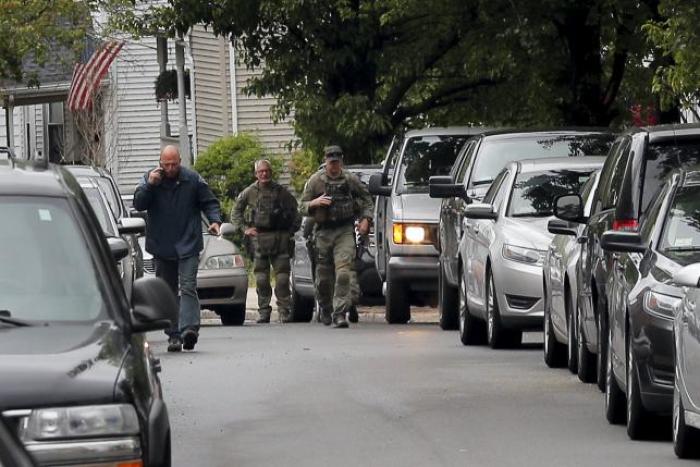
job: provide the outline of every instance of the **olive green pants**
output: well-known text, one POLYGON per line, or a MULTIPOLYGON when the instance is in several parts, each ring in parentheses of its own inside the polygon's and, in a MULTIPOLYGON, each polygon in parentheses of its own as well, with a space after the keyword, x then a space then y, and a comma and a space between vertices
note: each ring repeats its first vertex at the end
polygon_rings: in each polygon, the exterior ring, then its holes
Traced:
POLYGON ((275 271, 275 286, 274 290, 278 308, 278 312, 281 319, 289 316, 290 311, 290 256, 288 250, 288 234, 276 233, 260 233, 254 242, 255 250, 253 269, 256 282, 256 290, 258 298, 258 309, 261 318, 269 319, 272 309, 270 305, 272 297, 272 290, 270 278, 271 268, 275 271))
POLYGON ((317 253, 317 260, 315 282, 317 298, 322 312, 327 313, 332 312, 333 317, 344 317, 351 307, 358 302, 359 292, 354 264, 356 250, 354 229, 351 225, 337 228, 317 229, 314 234, 317 253))

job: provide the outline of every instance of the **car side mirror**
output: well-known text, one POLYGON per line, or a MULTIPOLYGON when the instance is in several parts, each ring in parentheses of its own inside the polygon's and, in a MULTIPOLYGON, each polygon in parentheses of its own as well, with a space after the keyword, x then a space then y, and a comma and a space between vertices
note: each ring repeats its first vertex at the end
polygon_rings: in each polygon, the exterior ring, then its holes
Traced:
POLYGON ((220 227, 220 234, 223 236, 227 236, 234 235, 236 230, 232 223, 222 223, 220 227))
POLYGON ((585 223, 586 221, 583 211, 583 202, 581 196, 578 194, 568 194, 555 197, 554 200, 554 215, 558 218, 567 221, 579 223, 585 223))
POLYGON ((146 228, 146 223, 143 218, 135 217, 124 217, 119 220, 118 230, 121 235, 144 235, 146 228))
POLYGON ((464 188, 463 184, 455 184, 451 176, 431 176, 429 180, 429 196, 432 198, 447 198, 458 197, 466 199, 466 191, 464 188))
POLYGON ((372 174, 369 180, 368 189, 371 195, 382 196, 391 196, 391 187, 384 184, 384 179, 383 174, 372 174))
POLYGON ((147 218, 147 211, 139 211, 135 209, 131 209, 129 212, 129 216, 133 218, 140 218, 146 220, 147 218))
POLYGON ((156 277, 140 278, 133 283, 133 287, 131 301, 131 321, 132 327, 135 332, 145 332, 169 328, 172 322, 175 322, 178 310, 178 306, 174 294, 166 282, 156 277))
POLYGON ((116 262, 120 261, 124 258, 129 254, 129 245, 125 240, 120 237, 107 237, 107 242, 112 256, 116 262))
POLYGON ((489 204, 481 203, 477 203, 466 206, 464 213, 464 218, 477 219, 481 219, 496 220, 498 216, 493 206, 489 204))
POLYGON ((677 270, 673 275, 672 282, 680 286, 691 287, 700 287, 700 263, 694 263, 677 270))
POLYGON ((553 219, 548 222, 548 231, 553 234, 573 236, 577 236, 577 229, 571 226, 569 222, 558 219, 553 219))
POLYGON ((601 237, 601 246, 605 251, 616 252, 630 252, 643 253, 648 249, 643 243, 640 233, 635 232, 613 231, 606 231, 601 237))

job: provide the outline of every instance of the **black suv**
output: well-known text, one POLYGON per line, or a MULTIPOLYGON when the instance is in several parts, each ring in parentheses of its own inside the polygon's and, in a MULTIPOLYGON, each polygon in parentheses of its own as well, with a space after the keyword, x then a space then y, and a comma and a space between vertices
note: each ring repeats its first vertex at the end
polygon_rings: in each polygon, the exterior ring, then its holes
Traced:
POLYGON ((700 125, 669 125, 632 129, 620 136, 615 142, 601 172, 598 188, 592 203, 590 218, 583 217, 583 202, 578 194, 565 195, 555 200, 555 215, 561 219, 588 224, 579 240, 585 244, 581 252, 580 269, 577 275, 579 316, 578 331, 578 347, 579 377, 585 381, 597 380, 599 388, 604 392, 606 385, 606 359, 609 328, 608 305, 609 291, 607 287, 615 267, 613 253, 602 251, 601 238, 606 231, 637 231, 648 207, 657 197, 666 177, 676 169, 696 165, 700 160, 700 125))
POLYGON ((105 237, 86 197, 74 177, 62 167, 33 165, 7 160, 0 163, 0 328, 0 413, 39 465, 69 465, 117 464, 170 466, 170 424, 158 376, 159 364, 150 351, 144 332, 168 327, 177 309, 173 294, 162 280, 154 278, 135 280, 131 297, 126 297, 115 263, 130 251, 126 241, 118 237, 105 237))
POLYGON ((610 131, 597 129, 567 129, 500 131, 485 132, 470 139, 461 150, 449 175, 430 177, 429 192, 431 198, 445 198, 441 203, 439 219, 437 248, 439 252, 438 281, 438 300, 439 322, 442 329, 456 329, 458 325, 458 245, 462 238, 464 209, 472 201, 481 201, 494 178, 509 162, 527 159, 554 157, 599 156, 607 154, 614 138, 610 131))

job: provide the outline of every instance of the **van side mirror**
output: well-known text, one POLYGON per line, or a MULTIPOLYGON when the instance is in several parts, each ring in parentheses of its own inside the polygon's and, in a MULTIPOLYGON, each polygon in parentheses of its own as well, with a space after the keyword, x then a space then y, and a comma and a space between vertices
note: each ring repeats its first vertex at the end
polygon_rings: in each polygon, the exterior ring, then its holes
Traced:
POLYGON ((372 174, 369 180, 368 189, 371 195, 382 196, 391 196, 391 187, 384 184, 384 179, 383 174, 372 174))
POLYGON ((605 231, 601 237, 601 246, 605 251, 616 252, 629 252, 644 253, 647 248, 642 241, 641 235, 636 232, 614 231, 605 231))
POLYGON ((567 221, 579 223, 585 223, 586 219, 583 213, 583 202, 581 196, 578 194, 568 194, 555 197, 554 200, 554 215, 558 218, 567 221))
POLYGON ((230 223, 222 223, 220 227, 220 234, 223 236, 229 236, 235 234, 235 227, 230 223))
POLYGON ((133 287, 131 301, 132 310, 131 313, 131 319, 132 327, 135 332, 146 332, 156 330, 169 328, 176 318, 176 314, 178 309, 174 294, 168 285, 161 279, 156 277, 140 278, 134 282, 133 287))

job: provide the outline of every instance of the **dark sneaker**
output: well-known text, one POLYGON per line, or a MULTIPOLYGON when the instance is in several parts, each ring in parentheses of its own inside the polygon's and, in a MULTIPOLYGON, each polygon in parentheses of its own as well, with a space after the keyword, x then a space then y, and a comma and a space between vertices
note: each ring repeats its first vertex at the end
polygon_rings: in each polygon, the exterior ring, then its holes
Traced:
POLYGON ((337 317, 333 320, 334 328, 348 328, 349 326, 348 322, 346 321, 344 317, 337 317))
POLYGON ((185 350, 193 350, 198 340, 198 335, 196 331, 192 329, 186 329, 182 334, 182 342, 183 340, 182 348, 185 350))
POLYGON ((265 324, 270 323, 270 317, 261 317, 257 319, 256 323, 261 324, 265 324))
POLYGON ((168 344, 167 351, 170 352, 180 352, 182 349, 182 340, 178 337, 170 337, 168 340, 168 344))

